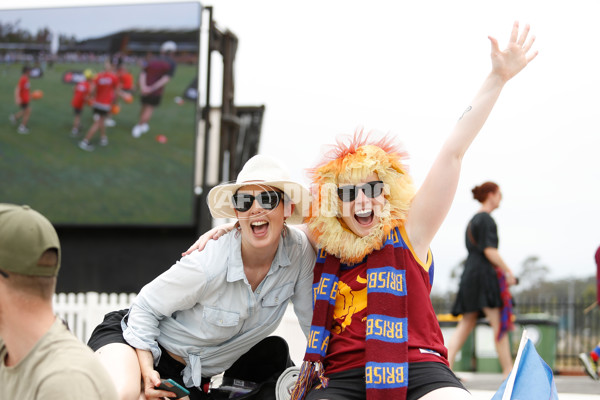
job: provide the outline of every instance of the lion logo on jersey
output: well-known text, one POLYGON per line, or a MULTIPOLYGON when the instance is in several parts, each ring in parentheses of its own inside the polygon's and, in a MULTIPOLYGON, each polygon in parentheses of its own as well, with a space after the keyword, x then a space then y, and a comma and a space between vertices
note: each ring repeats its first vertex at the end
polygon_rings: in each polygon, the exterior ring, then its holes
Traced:
POLYGON ((334 315, 335 324, 331 331, 338 334, 344 331, 347 326, 350 325, 355 314, 365 309, 367 305, 367 279, 358 275, 356 278, 355 283, 350 285, 340 280, 338 292, 334 309, 334 315), (353 286, 361 287, 361 289, 353 288, 353 286))

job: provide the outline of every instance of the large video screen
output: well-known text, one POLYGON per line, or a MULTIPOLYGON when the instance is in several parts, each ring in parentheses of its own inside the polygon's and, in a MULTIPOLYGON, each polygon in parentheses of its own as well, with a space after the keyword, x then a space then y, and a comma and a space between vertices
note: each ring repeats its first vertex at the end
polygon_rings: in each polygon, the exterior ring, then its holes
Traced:
POLYGON ((167 3, 0 10, 0 173, 0 202, 27 204, 40 211, 58 226, 189 226, 194 224, 193 178, 197 121, 197 92, 201 6, 198 2, 167 3), (140 83, 140 75, 145 76, 145 86, 140 83))

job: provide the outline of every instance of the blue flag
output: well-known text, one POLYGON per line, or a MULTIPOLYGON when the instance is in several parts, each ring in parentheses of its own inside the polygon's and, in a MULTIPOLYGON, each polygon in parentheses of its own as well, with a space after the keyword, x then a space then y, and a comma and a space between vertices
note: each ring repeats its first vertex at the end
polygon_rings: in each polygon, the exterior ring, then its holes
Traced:
POLYGON ((518 355, 510 375, 502 384, 491 400, 524 400, 528 399, 545 400, 558 400, 558 396, 553 375, 552 370, 538 354, 535 347, 529 338, 526 338, 524 333, 525 344, 522 340, 518 355))

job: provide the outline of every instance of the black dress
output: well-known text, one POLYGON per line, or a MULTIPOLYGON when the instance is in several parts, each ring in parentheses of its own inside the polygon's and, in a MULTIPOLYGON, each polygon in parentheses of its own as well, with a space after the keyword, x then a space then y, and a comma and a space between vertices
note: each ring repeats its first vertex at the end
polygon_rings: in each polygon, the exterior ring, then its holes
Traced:
POLYGON ((469 312, 480 311, 481 316, 483 316, 482 310, 484 307, 497 308, 503 307, 496 270, 485 256, 483 250, 489 247, 498 248, 497 225, 488 212, 480 212, 471 219, 467 228, 465 237, 468 254, 455 302, 452 309, 452 315, 457 315, 469 312))

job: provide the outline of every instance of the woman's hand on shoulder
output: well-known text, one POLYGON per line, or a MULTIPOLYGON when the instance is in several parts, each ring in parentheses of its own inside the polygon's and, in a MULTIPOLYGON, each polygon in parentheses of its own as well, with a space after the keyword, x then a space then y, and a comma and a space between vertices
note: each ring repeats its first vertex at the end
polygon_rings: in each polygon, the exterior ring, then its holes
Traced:
POLYGON ((317 251, 317 244, 316 240, 311 234, 311 233, 308 228, 307 224, 303 223, 305 224, 295 225, 298 229, 304 233, 308 239, 308 240, 316 254, 317 251))
POLYGON ((191 246, 186 251, 182 253, 182 257, 190 254, 197 250, 202 251, 210 240, 216 240, 220 238, 220 237, 234 229, 236 223, 229 223, 227 224, 223 224, 211 229, 199 237, 199 239, 191 246))

